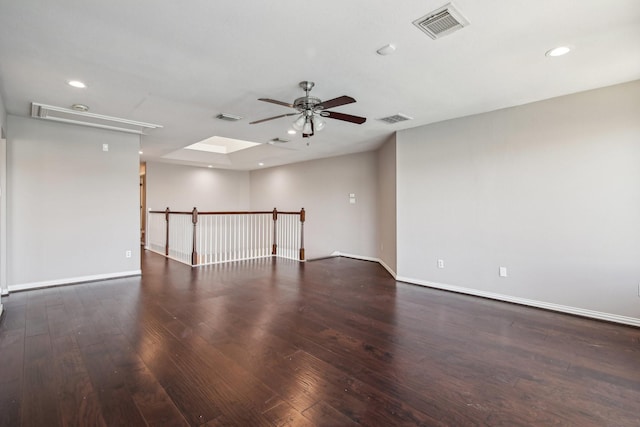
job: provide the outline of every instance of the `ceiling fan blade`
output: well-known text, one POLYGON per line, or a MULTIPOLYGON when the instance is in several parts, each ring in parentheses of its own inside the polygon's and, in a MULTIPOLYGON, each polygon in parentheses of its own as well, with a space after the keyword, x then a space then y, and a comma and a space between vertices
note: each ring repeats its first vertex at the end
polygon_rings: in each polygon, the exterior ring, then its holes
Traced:
POLYGON ((361 124, 365 122, 367 118, 336 112, 328 111, 324 111, 321 116, 344 121, 345 121, 357 124, 361 124))
POLYGON ((316 106, 316 108, 325 109, 331 108, 352 103, 357 102, 354 98, 347 96, 342 96, 322 102, 316 106))
POLYGON ((294 106, 292 104, 284 102, 271 99, 267 98, 259 98, 260 101, 262 101, 271 103, 275 104, 292 108, 294 108, 294 106))
POLYGON ((291 116, 299 114, 298 112, 294 112, 296 113, 292 113, 280 115, 268 118, 255 121, 248 123, 251 124, 255 124, 264 122, 280 118, 284 117, 291 116))

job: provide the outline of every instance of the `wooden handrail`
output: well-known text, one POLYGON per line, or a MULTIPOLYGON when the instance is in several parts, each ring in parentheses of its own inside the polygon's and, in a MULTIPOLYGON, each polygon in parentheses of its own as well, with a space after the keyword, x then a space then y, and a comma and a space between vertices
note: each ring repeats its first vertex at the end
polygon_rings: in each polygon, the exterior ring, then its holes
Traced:
POLYGON ((190 215, 193 226, 192 237, 191 265, 197 265, 199 261, 197 250, 197 229, 199 216, 204 215, 254 215, 258 214, 267 215, 272 215, 273 227, 272 255, 277 255, 278 250, 277 241, 277 223, 279 214, 286 215, 298 215, 300 218, 300 240, 299 259, 303 262, 305 258, 304 239, 304 223, 306 219, 306 213, 304 208, 297 212, 291 211, 279 211, 275 208, 271 211, 233 211, 199 212, 196 207, 189 211, 171 211, 169 207, 162 211, 156 210, 149 210, 148 214, 163 214, 165 219, 165 256, 169 257, 169 243, 170 239, 169 230, 170 223, 169 219, 170 215, 190 215))
MULTIPOLYGON (((272 214, 274 211, 224 211, 206 212, 202 212, 198 211, 198 215, 227 215, 260 214, 272 214)), ((172 214, 185 215, 192 215, 193 211, 168 211, 168 213, 172 214)), ((278 214, 287 214, 300 215, 301 211, 277 211, 278 214)), ((166 211, 158 211, 150 210, 149 213, 155 213, 153 214, 163 213, 163 215, 166 211)))

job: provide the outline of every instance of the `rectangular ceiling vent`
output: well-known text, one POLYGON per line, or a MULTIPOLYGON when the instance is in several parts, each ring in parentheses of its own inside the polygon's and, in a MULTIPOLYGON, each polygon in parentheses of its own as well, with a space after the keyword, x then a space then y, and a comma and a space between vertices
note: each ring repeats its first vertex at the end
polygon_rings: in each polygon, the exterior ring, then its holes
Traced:
POLYGON ((269 144, 282 143, 286 143, 290 142, 290 140, 278 137, 277 137, 268 141, 269 144))
POLYGON ((450 2, 444 6, 431 12, 424 16, 414 21, 413 24, 433 39, 437 39, 456 31, 470 24, 469 22, 450 2))
POLYGON ((413 118, 400 113, 394 115, 378 119, 385 122, 389 124, 393 124, 404 121, 410 120, 414 119, 413 118))
POLYGON ((36 118, 72 124, 99 128, 129 133, 139 134, 143 134, 144 130, 151 129, 162 128, 163 126, 155 124, 141 122, 97 114, 37 103, 33 102, 31 106, 31 116, 36 118))
POLYGON ((219 114, 215 117, 221 120, 234 122, 237 121, 238 121, 243 118, 242 117, 225 113, 220 113, 222 114, 219 114))

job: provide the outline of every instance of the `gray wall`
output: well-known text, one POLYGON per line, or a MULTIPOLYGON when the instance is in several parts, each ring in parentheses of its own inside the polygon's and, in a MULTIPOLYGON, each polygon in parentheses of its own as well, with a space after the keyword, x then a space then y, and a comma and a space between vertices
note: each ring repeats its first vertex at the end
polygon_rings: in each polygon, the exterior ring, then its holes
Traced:
POLYGON ((305 162, 251 172, 251 210, 270 210, 276 207, 281 210, 297 211, 304 207, 307 212, 307 221, 305 225, 305 246, 307 260, 330 255, 335 252, 373 258, 378 257, 377 212, 377 155, 374 151, 305 162), (350 204, 350 194, 355 194, 356 204, 350 204))
POLYGON ((200 211, 245 211, 249 209, 250 202, 249 171, 234 171, 218 169, 201 168, 154 162, 147 162, 146 169, 147 209, 154 210, 163 210, 167 207, 179 211, 188 211, 195 207, 200 211))
MULTIPOLYGON (((8 294, 7 275, 7 251, 6 238, 7 230, 7 207, 6 200, 7 196, 6 179, 6 142, 4 138, 6 135, 6 112, 1 94, 0 95, 0 294, 8 294)), ((0 313, 2 310, 2 305, 0 302, 0 313)))
POLYGON ((0 138, 1 138, 6 135, 6 119, 7 121, 6 111, 1 92, 0 94, 0 138))
POLYGON ((5 295, 8 293, 7 270, 7 200, 7 147, 6 140, 0 138, 0 293, 5 295))
MULTIPOLYGON (((7 286, 6 259, 7 261, 6 246, 6 172, 6 143, 4 140, 5 134, 6 112, 1 92, 0 94, 0 294, 6 294, 8 291, 7 286)), ((0 314, 2 311, 2 304, 0 298, 0 314)))
POLYGON ((8 188, 8 281, 10 286, 59 281, 68 281, 93 276, 126 274, 140 271, 140 258, 138 170, 139 136, 9 115, 7 124, 8 188), (109 152, 103 152, 102 144, 109 144, 109 152), (132 258, 124 257, 127 250, 132 251, 132 258))
POLYGON ((637 292, 640 279, 640 80, 629 83, 402 131, 397 134, 398 276, 409 281, 449 285, 476 292, 507 296, 640 319, 640 299, 637 292), (508 278, 498 278, 498 266, 508 267, 508 278), (436 259, 444 259, 445 269, 437 269, 436 259))
POLYGON ((378 230, 380 241, 378 251, 378 257, 388 270, 393 274, 397 272, 396 247, 396 225, 397 221, 396 214, 397 209, 396 202, 396 136, 395 134, 377 151, 378 159, 377 167, 378 171, 378 204, 377 208, 379 217, 378 230))

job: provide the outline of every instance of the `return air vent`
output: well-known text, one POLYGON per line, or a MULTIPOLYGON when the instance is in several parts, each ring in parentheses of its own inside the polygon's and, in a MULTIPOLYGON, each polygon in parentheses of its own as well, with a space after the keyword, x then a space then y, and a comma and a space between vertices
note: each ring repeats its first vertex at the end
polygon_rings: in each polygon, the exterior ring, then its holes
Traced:
POLYGON ((283 143, 287 143, 291 141, 290 140, 277 137, 268 141, 269 144, 283 143))
POLYGON ((107 116, 92 113, 37 103, 32 103, 31 110, 31 116, 36 118, 72 124, 99 128, 129 133, 142 134, 145 129, 151 129, 162 128, 163 126, 155 124, 140 122, 126 119, 107 116))
POLYGON ((453 4, 449 3, 444 6, 431 12, 424 16, 414 21, 413 24, 433 39, 439 38, 449 34, 469 25, 469 21, 459 12, 454 8, 453 4))
POLYGON ((237 121, 238 121, 243 118, 242 117, 225 113, 220 113, 215 117, 221 120, 234 122, 237 121))
POLYGON ((378 119, 385 122, 389 124, 393 124, 404 121, 410 120, 414 119, 410 117, 400 113, 394 115, 378 119))

